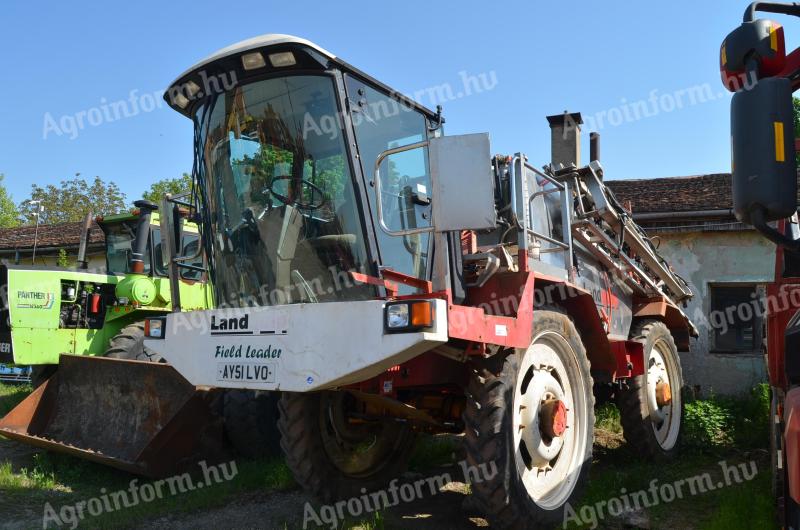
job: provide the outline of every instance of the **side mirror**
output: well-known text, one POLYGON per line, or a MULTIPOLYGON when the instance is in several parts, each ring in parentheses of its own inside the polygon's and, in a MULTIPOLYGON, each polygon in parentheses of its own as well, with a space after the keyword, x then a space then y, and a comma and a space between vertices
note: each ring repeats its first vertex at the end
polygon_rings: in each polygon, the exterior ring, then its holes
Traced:
POLYGON ((731 110, 732 160, 732 186, 734 211, 738 220, 749 224, 760 223, 786 218, 794 214, 797 207, 797 172, 795 158, 793 108, 791 82, 786 78, 764 78, 750 89, 737 92, 732 99, 731 110))
POLYGON ((496 228, 496 212, 494 198, 494 177, 492 172, 489 137, 487 133, 445 136, 386 150, 377 156, 374 168, 374 181, 376 197, 376 208, 381 229, 391 236, 403 236, 427 232, 442 232, 492 229, 496 228), (380 167, 387 158, 397 154, 427 148, 432 188, 428 197, 421 197, 419 189, 414 198, 417 203, 430 200, 432 208, 432 221, 430 226, 415 228, 395 229, 388 227, 384 215, 383 194, 380 167))
POLYGON ((723 84, 732 92, 738 91, 756 81, 756 79, 747 80, 747 61, 755 60, 758 66, 758 77, 767 77, 776 75, 783 70, 786 63, 785 41, 783 27, 776 22, 764 19, 743 22, 740 26, 729 34, 723 42, 720 49, 720 67, 723 84))

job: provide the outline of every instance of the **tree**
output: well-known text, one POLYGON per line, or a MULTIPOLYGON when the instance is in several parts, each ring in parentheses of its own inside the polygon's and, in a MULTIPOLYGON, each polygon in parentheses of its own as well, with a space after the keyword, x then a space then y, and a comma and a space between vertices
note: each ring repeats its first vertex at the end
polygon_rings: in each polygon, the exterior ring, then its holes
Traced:
POLYGON ((20 213, 10 194, 2 183, 4 175, 0 173, 0 228, 9 228, 18 226, 20 223, 20 213))
POLYGON ((126 211, 126 197, 115 183, 103 181, 100 177, 95 177, 91 183, 77 175, 74 179, 61 181, 60 186, 48 185, 43 188, 35 184, 32 185, 30 198, 20 203, 20 209, 26 223, 32 224, 36 222, 36 216, 37 206, 34 201, 38 201, 42 209, 40 223, 47 224, 81 221, 89 212, 99 215, 110 215, 126 211))
POLYGON ((183 173, 181 177, 169 179, 165 179, 158 181, 151 185, 150 189, 143 194, 143 198, 157 204, 163 199, 164 195, 168 193, 174 195, 190 191, 192 181, 191 174, 183 173))

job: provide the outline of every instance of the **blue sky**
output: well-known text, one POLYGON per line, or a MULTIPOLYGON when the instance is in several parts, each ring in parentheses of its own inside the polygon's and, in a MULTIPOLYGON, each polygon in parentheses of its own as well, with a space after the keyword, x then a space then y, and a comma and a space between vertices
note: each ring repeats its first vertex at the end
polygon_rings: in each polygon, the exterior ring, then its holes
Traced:
MULTIPOLYGON (((443 102, 447 134, 489 131, 494 153, 524 152, 538 166, 549 160, 549 132, 544 116, 568 109, 589 116, 602 133, 602 157, 608 179, 661 177, 725 171, 729 169, 728 95, 723 91, 718 72, 718 48, 724 36, 740 22, 746 1, 599 2, 349 2, 258 1, 216 2, 167 2, 5 2, 0 37, 5 82, 1 84, 0 171, 15 200, 26 199, 32 182, 43 185, 80 175, 115 181, 132 201, 155 180, 177 176, 191 167, 191 123, 165 106, 121 120, 84 127, 73 140, 66 131, 46 130, 48 114, 60 130, 60 119, 113 101, 150 97, 196 61, 222 47, 262 33, 288 33, 308 38, 403 93, 424 95, 427 88, 450 83, 454 96, 463 91, 462 75, 485 76, 491 89, 443 102), (620 119, 627 103, 629 119, 620 119)), ((789 50, 800 42, 800 24, 781 19, 787 28, 789 50)))

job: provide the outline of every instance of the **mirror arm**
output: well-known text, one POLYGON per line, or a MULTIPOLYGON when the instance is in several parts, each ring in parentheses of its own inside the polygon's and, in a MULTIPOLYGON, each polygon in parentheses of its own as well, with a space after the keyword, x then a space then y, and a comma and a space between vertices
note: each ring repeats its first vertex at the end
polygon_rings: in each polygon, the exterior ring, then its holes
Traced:
POLYGON ((792 16, 800 16, 800 3, 796 2, 788 3, 766 2, 760 2, 756 1, 751 3, 746 10, 742 20, 745 22, 751 22, 755 19, 757 11, 778 14, 784 14, 792 16))
POLYGON ((758 208, 751 213, 751 220, 753 227, 769 240, 791 252, 796 253, 800 252, 800 239, 792 239, 783 234, 771 226, 766 221, 765 214, 763 208, 758 208))
POLYGON ((436 114, 434 118, 434 123, 428 126, 428 132, 434 132, 440 129, 445 121, 442 115, 442 106, 437 104, 436 109, 436 114))

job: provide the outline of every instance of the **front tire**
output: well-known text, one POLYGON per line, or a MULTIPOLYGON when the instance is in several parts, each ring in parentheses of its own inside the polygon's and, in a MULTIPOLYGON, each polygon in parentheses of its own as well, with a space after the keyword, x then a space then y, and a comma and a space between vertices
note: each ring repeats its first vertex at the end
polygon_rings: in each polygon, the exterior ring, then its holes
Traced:
POLYGON ((311 393, 281 393, 279 426, 281 434, 281 446, 296 481, 307 491, 323 503, 363 495, 362 491, 371 492, 383 487, 406 470, 414 445, 414 433, 407 424, 387 419, 378 423, 354 424, 348 421, 348 413, 357 406, 355 399, 347 392, 326 391, 311 393))
POLYGON ((274 392, 229 389, 225 390, 223 407, 225 431, 228 439, 238 453, 248 458, 254 459, 274 456, 280 453, 280 435, 277 425, 279 415, 278 408, 280 393, 274 392))
POLYGON ((109 342, 109 346, 106 351, 104 356, 110 358, 151 362, 162 362, 161 356, 144 346, 144 322, 140 321, 131 323, 120 330, 109 342))
POLYGON ((476 503, 498 528, 527 529, 564 522, 566 504, 576 505, 585 485, 592 458, 594 403, 589 361, 577 330, 569 317, 557 310, 534 310, 534 338, 528 349, 504 350, 485 360, 475 369, 468 388, 467 407, 465 412, 467 460, 472 469, 482 469, 483 475, 471 485, 476 503))
POLYGON ((644 348, 645 373, 630 380, 629 388, 621 392, 618 399, 624 436, 628 445, 641 455, 650 458, 671 459, 678 453, 684 407, 681 391, 683 386, 682 370, 676 345, 671 333, 663 322, 652 320, 643 320, 634 326, 631 333, 632 339, 642 343, 644 348))

